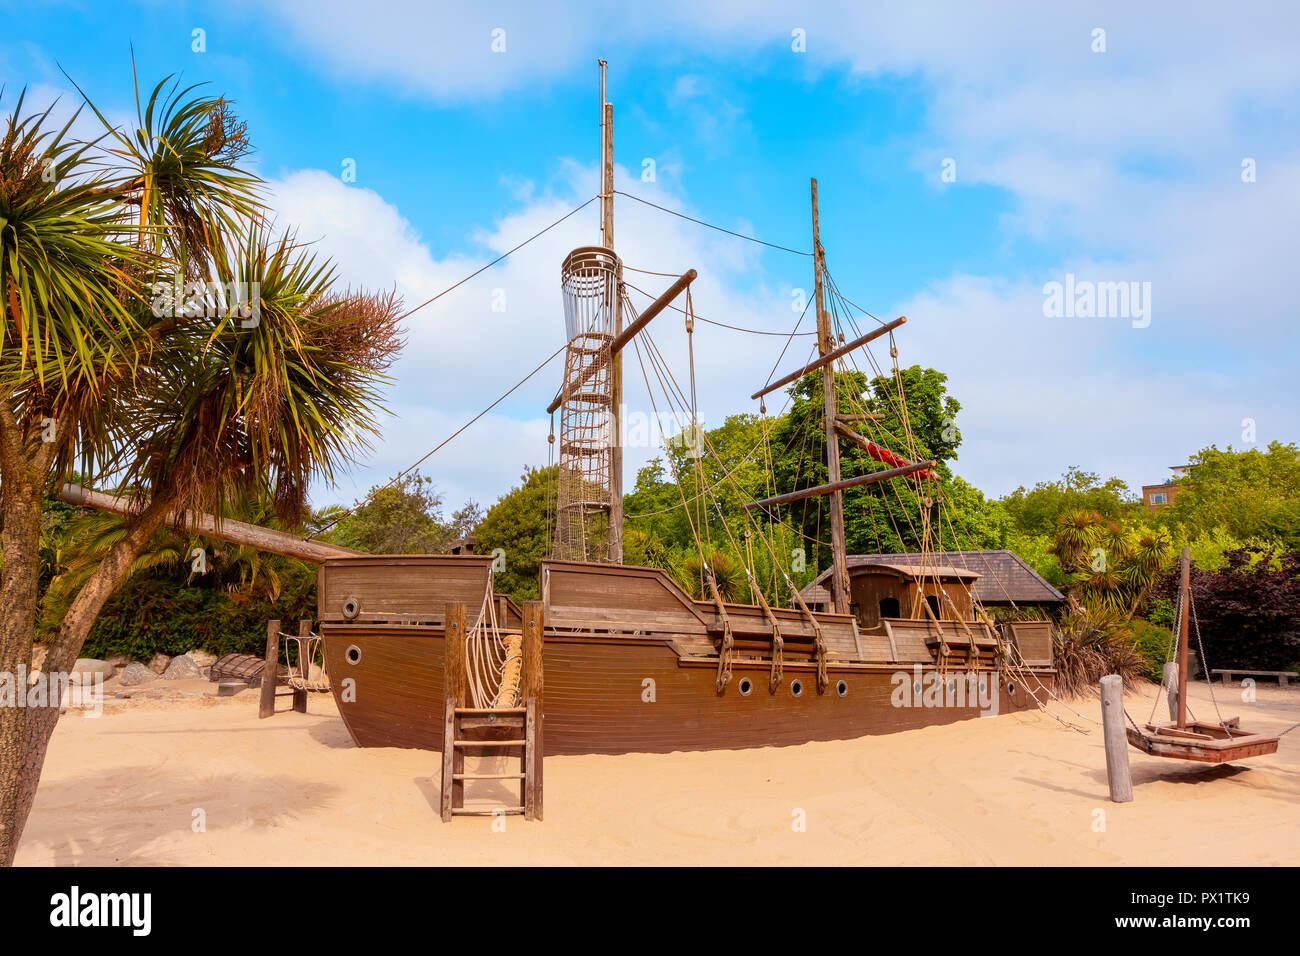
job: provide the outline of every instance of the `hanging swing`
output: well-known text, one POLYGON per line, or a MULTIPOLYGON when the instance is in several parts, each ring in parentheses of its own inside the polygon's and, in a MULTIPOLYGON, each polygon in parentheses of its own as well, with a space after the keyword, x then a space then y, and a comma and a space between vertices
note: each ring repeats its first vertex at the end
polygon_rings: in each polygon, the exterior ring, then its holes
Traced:
MULTIPOLYGON (((1213 684, 1210 688, 1218 723, 1187 718, 1187 684, 1189 649, 1189 617, 1193 612, 1190 594, 1190 567, 1189 548, 1183 548, 1178 619, 1175 626, 1178 637, 1178 653, 1177 720, 1167 723, 1147 722, 1145 732, 1130 718, 1126 734, 1131 745, 1149 755, 1190 760, 1209 763, 1218 763, 1274 753, 1278 750, 1279 736, 1258 733, 1241 728, 1237 716, 1224 720, 1213 697, 1213 684)), ((1202 669, 1207 667, 1197 623, 1197 633, 1202 669)))
POLYGON ((280 631, 280 637, 286 640, 286 651, 287 683, 295 690, 317 693, 324 693, 330 691, 330 683, 325 668, 322 637, 318 634, 292 635, 280 631), (296 665, 288 650, 288 641, 294 642, 296 646, 296 665))

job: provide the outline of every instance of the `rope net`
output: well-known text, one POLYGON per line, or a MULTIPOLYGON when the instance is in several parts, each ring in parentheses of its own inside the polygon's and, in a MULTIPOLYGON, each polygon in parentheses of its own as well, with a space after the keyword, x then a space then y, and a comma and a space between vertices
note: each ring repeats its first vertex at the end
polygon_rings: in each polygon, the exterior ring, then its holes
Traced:
POLYGON ((618 320, 621 261, 610 251, 596 246, 573 250, 562 265, 562 287, 568 344, 565 350, 565 364, 560 415, 560 439, 555 538, 553 556, 562 560, 609 561, 610 516, 612 499, 612 451, 611 418, 614 386, 610 348, 618 320))
POLYGON ((493 573, 489 571, 489 582, 474 625, 466 630, 464 656, 470 702, 474 708, 512 708, 519 705, 520 681, 522 657, 522 635, 502 628, 497 616, 497 606, 494 593, 493 573))

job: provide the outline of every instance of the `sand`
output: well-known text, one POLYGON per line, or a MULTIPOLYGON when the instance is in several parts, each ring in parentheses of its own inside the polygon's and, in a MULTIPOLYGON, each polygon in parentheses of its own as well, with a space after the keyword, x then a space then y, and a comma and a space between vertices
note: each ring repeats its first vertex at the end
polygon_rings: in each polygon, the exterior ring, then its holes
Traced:
MULTIPOLYGON (((1039 711, 855 740, 745 751, 547 758, 544 823, 528 823, 517 817, 438 820, 440 755, 428 752, 354 747, 329 695, 312 695, 308 715, 287 711, 259 722, 255 692, 218 700, 207 681, 159 681, 126 700, 110 699, 98 719, 69 712, 56 729, 34 808, 16 861, 18 865, 455 864, 972 864, 1077 865, 1294 864, 1300 861, 1300 729, 1283 738, 1278 754, 1219 767, 1155 758, 1130 750, 1136 800, 1124 805, 1109 803, 1100 730, 1053 704, 1053 711, 1091 729, 1081 735, 1039 711)), ((1237 688, 1216 688, 1224 714, 1241 714, 1243 725, 1276 732, 1300 720, 1300 689, 1260 685, 1257 703, 1242 703, 1237 688)), ((515 801, 500 783, 484 782, 477 806, 515 801)), ((1149 715, 1154 691, 1131 695, 1126 707, 1139 720, 1149 715)), ((1206 685, 1195 684, 1190 695, 1196 713, 1213 714, 1206 685)), ((1097 718, 1100 704, 1095 700, 1073 703, 1077 711, 1097 718)))

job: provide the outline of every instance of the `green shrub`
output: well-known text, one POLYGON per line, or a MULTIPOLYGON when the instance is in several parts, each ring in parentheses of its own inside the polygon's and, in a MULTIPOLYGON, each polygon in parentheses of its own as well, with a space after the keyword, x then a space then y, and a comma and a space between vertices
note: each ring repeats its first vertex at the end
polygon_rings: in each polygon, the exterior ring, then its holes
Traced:
POLYGON ((1163 672, 1163 665, 1169 658, 1171 643, 1171 633, 1169 628, 1140 618, 1135 618, 1117 628, 1116 636, 1133 644, 1146 663, 1143 674, 1151 680, 1158 682, 1162 680, 1163 672))
MULTIPOLYGON (((191 584, 166 576, 136 575, 109 599, 88 637, 81 656, 100 658, 121 654, 145 663, 158 653, 175 656, 197 648, 219 656, 230 653, 264 653, 268 618, 290 622, 315 616, 315 575, 307 571, 286 578, 278 601, 191 584)), ((286 625, 285 631, 297 630, 286 625)))

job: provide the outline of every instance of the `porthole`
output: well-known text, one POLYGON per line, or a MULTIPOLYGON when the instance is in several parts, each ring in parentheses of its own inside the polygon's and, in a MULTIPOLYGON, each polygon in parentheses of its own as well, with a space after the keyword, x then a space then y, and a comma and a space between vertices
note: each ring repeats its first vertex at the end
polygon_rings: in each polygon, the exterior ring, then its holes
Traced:
POLYGON ((837 682, 836 689, 838 696, 842 698, 847 696, 848 690, 848 686, 846 681, 841 679, 837 682))
POLYGON ((362 657, 361 649, 357 645, 353 644, 348 646, 345 655, 346 659, 349 664, 355 665, 359 663, 362 657))
POLYGON ((790 688, 792 695, 795 697, 800 697, 803 692, 803 685, 801 680, 796 679, 791 682, 790 688))
POLYGON ((749 696, 753 689, 753 683, 748 677, 744 677, 739 681, 738 686, 739 691, 742 696, 749 696))
POLYGON ((354 597, 349 597, 343 601, 342 608, 342 614, 345 619, 350 621, 356 619, 360 612, 360 601, 354 597))
POLYGON ((1013 696, 1016 692, 1016 686, 1014 682, 1012 682, 1007 684, 1007 691, 1009 696, 1013 696))

